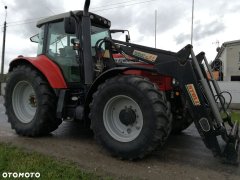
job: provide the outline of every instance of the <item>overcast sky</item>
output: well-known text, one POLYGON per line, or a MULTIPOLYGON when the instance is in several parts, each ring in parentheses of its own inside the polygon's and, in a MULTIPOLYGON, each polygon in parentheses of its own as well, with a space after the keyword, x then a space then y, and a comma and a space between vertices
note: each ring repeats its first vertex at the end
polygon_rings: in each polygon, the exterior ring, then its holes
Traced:
MULTIPOLYGON (((157 48, 174 51, 178 51, 187 44, 190 44, 191 22, 192 0, 117 0, 113 1, 105 0, 92 0, 90 11, 96 13, 105 17, 112 21, 112 29, 129 29, 131 36, 131 42, 154 47, 154 18, 156 9, 158 13, 157 28, 157 48)), ((31 56, 36 56, 36 45, 29 41, 29 37, 37 33, 36 21, 44 17, 72 10, 80 10, 83 8, 84 0, 0 0, 0 25, 1 29, 4 22, 4 5, 8 5, 8 14, 7 18, 8 26, 7 31, 6 58, 5 71, 7 71, 9 61, 18 55, 31 56)), ((194 37, 193 46, 196 54, 201 51, 205 51, 209 60, 213 60, 216 55, 217 41, 221 44, 226 41, 238 40, 240 35, 238 22, 240 18, 240 0, 195 0, 194 33, 194 37)), ((0 34, 1 42, 0 46, 2 50, 2 33, 0 34)))

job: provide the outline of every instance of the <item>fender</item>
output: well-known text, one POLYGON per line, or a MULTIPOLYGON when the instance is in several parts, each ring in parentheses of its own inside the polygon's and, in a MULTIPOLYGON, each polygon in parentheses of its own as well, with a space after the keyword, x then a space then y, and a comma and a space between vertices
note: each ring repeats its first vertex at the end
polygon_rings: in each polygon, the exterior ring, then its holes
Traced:
POLYGON ((106 71, 99 76, 93 83, 89 90, 88 91, 85 102, 84 108, 84 112, 86 121, 87 121, 88 116, 90 112, 90 108, 89 106, 92 101, 92 96, 97 90, 100 84, 104 83, 105 80, 123 73, 125 71, 129 69, 128 67, 117 67, 106 71))
POLYGON ((103 73, 94 81, 92 85, 88 91, 86 98, 85 104, 85 108, 88 108, 88 105, 91 103, 92 99, 92 95, 96 92, 99 85, 103 83, 104 83, 105 80, 118 75, 121 74, 130 75, 132 74, 141 75, 141 71, 154 72, 156 71, 151 67, 153 66, 148 67, 138 66, 130 66, 132 65, 128 66, 116 67, 108 70, 103 73), (135 73, 132 73, 133 72, 135 73))
MULTIPOLYGON (((85 119, 87 123, 88 119, 89 121, 88 116, 90 112, 90 108, 89 106, 92 101, 92 97, 93 95, 97 90, 100 84, 104 83, 105 80, 118 75, 121 74, 129 75, 134 74, 143 76, 145 75, 141 73, 144 72, 157 72, 151 67, 153 66, 148 67, 136 66, 131 66, 131 65, 127 67, 117 67, 110 69, 106 71, 97 78, 92 85, 88 91, 85 102, 84 109, 85 119)), ((165 80, 167 78, 172 81, 173 80, 169 77, 161 77, 163 78, 159 80, 165 80)), ((166 87, 162 87, 162 89, 160 85, 160 89, 167 90, 167 88, 166 87)), ((168 83, 170 82, 165 82, 168 83)), ((157 78, 159 79, 159 77, 157 78)))
POLYGON ((41 55, 37 57, 24 57, 20 56, 12 61, 10 64, 9 72, 13 70, 13 68, 21 64, 29 64, 31 65, 43 74, 48 81, 50 85, 53 89, 66 89, 67 87, 67 85, 65 80, 59 67, 46 56, 45 55, 41 55))
POLYGON ((129 69, 128 67, 115 67, 117 68, 113 68, 106 71, 99 76, 93 83, 88 91, 86 98, 85 104, 89 104, 91 102, 93 93, 97 91, 98 86, 104 82, 105 80, 110 78, 111 77, 118 76, 116 75, 120 74, 129 69))

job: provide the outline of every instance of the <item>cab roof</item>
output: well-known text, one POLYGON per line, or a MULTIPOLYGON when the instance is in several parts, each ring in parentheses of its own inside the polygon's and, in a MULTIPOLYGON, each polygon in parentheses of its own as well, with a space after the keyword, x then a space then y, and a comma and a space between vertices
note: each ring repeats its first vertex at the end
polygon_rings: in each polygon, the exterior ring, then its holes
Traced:
MULTIPOLYGON (((39 28, 43 25, 47 23, 50 23, 60 21, 67 17, 70 17, 70 12, 65 12, 67 13, 64 13, 52 16, 42 19, 37 22, 37 27, 39 28)), ((110 28, 111 24, 111 20, 110 22, 109 20, 105 18, 90 12, 89 11, 91 20, 92 23, 100 25, 106 27, 106 28, 110 28)), ((81 18, 83 15, 83 11, 73 11, 75 14, 81 18)))

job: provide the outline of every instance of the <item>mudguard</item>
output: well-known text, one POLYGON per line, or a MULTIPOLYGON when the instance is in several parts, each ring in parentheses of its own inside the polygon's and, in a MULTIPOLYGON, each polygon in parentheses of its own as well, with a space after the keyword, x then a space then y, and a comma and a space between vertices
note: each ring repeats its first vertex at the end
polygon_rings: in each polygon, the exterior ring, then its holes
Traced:
POLYGON ((87 104, 92 100, 92 96, 94 92, 96 92, 97 89, 99 85, 103 83, 105 80, 115 76, 122 73, 128 69, 127 67, 116 67, 118 68, 113 68, 109 70, 106 71, 99 76, 94 82, 90 88, 88 92, 86 100, 86 104, 87 104))
POLYGON ((94 93, 95 92, 96 92, 98 87, 99 87, 100 84, 104 83, 105 80, 115 76, 117 76, 117 75, 122 73, 128 69, 127 67, 116 67, 118 68, 113 68, 109 70, 106 71, 97 78, 92 85, 88 91, 85 102, 84 109, 85 118, 87 118, 90 112, 90 108, 89 105, 92 101, 92 97, 94 93))
POLYGON ((66 89, 67 87, 67 85, 62 73, 59 67, 46 56, 45 55, 41 55, 37 57, 26 57, 20 56, 12 61, 10 64, 9 72, 13 70, 13 68, 19 65, 24 64, 30 64, 44 75, 48 81, 50 85, 53 89, 66 89))

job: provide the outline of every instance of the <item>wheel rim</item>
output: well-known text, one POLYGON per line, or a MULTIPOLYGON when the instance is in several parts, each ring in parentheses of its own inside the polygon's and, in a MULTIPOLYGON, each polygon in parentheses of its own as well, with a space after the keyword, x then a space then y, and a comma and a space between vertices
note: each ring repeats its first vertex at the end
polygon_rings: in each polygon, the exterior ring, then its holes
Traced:
POLYGON ((35 92, 31 84, 26 81, 21 81, 17 83, 13 91, 12 99, 13 109, 17 118, 23 123, 30 123, 33 119, 36 113, 37 107, 37 101, 35 92))
POLYGON ((121 142, 128 142, 132 141, 138 137, 142 129, 143 125, 143 114, 140 107, 139 106, 133 99, 127 96, 123 95, 119 95, 110 99, 106 104, 103 111, 103 117, 104 125, 106 129, 110 136, 117 140, 121 142), (135 121, 128 124, 124 124, 119 117, 121 112, 122 112, 127 109, 131 110, 130 111, 135 113, 136 120, 135 121))

